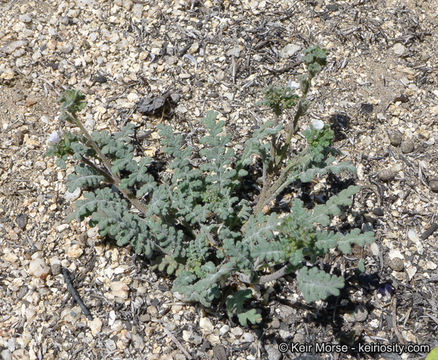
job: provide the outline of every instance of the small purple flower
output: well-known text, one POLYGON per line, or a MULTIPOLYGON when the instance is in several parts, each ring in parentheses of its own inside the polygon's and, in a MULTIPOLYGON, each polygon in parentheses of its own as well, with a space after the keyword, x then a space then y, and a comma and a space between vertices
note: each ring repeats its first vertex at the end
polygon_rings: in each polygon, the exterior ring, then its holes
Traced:
POLYGON ((49 136, 48 139, 48 143, 53 144, 55 144, 59 143, 60 139, 60 135, 57 131, 53 131, 49 136))
POLYGON ((392 286, 388 283, 381 285, 378 290, 379 290, 379 293, 383 296, 391 296, 393 293, 394 292, 392 286))

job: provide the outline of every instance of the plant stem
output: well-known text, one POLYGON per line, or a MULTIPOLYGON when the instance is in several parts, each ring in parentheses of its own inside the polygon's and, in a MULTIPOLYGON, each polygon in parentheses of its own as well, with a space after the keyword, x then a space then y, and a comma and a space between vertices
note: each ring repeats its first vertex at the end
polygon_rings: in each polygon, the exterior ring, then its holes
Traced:
POLYGON ((271 274, 262 276, 259 279, 257 283, 259 284, 263 284, 270 281, 274 281, 281 278, 288 273, 288 271, 289 265, 284 265, 284 266, 275 272, 271 274))
POLYGON ((111 184, 115 183, 114 182, 113 178, 111 176, 108 172, 103 169, 99 167, 93 162, 83 156, 81 156, 81 160, 87 165, 91 167, 97 171, 100 174, 105 177, 106 181, 111 184))
POLYGON ((132 192, 127 189, 122 189, 120 185, 121 181, 119 177, 112 172, 110 160, 103 154, 99 147, 88 132, 80 120, 73 114, 66 110, 65 112, 74 122, 80 129, 81 131, 90 143, 92 147, 98 155, 98 156, 102 161, 106 169, 110 175, 113 181, 113 184, 133 206, 137 208, 141 213, 146 214, 147 208, 136 198, 132 192))
POLYGON ((291 160, 288 164, 283 170, 274 184, 267 189, 264 187, 256 205, 254 209, 254 213, 255 215, 262 210, 265 205, 277 194, 279 189, 283 184, 286 180, 286 178, 290 170, 300 163, 302 157, 298 157, 291 160))
POLYGON ((296 132, 299 118, 303 116, 307 110, 304 106, 304 101, 305 101, 310 88, 310 85, 313 77, 309 74, 307 79, 305 79, 304 84, 302 91, 302 95, 298 103, 297 111, 296 112, 292 124, 289 129, 285 143, 285 144, 282 148, 279 159, 278 163, 279 167, 286 156, 289 148, 292 137, 296 132))

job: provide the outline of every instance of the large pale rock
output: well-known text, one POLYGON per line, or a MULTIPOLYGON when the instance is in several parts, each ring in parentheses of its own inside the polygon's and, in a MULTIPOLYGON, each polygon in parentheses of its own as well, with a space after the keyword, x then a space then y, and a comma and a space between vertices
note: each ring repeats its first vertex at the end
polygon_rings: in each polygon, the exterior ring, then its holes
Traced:
POLYGON ((40 258, 32 259, 29 265, 28 273, 33 276, 44 280, 48 275, 50 272, 50 267, 46 264, 44 260, 40 258))
POLYGON ((111 292, 113 296, 122 298, 123 299, 128 299, 129 289, 128 285, 121 281, 115 281, 111 283, 111 292))

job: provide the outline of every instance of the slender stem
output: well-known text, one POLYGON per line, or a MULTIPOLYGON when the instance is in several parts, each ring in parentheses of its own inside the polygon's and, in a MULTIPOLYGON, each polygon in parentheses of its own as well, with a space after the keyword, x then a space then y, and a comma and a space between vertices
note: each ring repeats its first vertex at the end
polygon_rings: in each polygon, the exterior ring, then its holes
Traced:
POLYGON ((289 129, 286 140, 281 152, 278 163, 279 167, 282 162, 286 156, 289 148, 292 137, 296 132, 299 118, 305 114, 304 102, 306 98, 309 91, 312 78, 313 77, 309 74, 307 79, 305 80, 303 92, 298 104, 297 110, 294 117, 292 124, 289 129))
POLYGON ((271 169, 276 167, 276 141, 274 133, 272 136, 271 134, 271 139, 270 152, 272 160, 271 159, 270 164, 269 168, 271 169))
POLYGON ((274 281, 281 278, 282 277, 288 273, 288 271, 289 265, 285 265, 277 271, 271 274, 263 276, 260 277, 257 283, 259 284, 263 284, 267 282, 274 281))
POLYGON ((110 175, 113 180, 113 184, 133 206, 137 208, 141 213, 146 214, 147 210, 146 206, 137 199, 132 192, 127 189, 121 188, 121 181, 119 177, 113 172, 110 161, 102 152, 99 147, 88 132, 80 120, 76 116, 72 114, 68 111, 64 111, 74 122, 80 129, 98 155, 98 156, 103 162, 106 169, 110 175))
POLYGON ((256 214, 263 209, 264 206, 270 201, 271 201, 272 197, 278 194, 278 190, 283 184, 286 180, 286 178, 290 170, 298 164, 300 163, 301 157, 297 158, 293 158, 283 170, 278 178, 272 186, 268 190, 264 188, 254 209, 254 214, 256 214))
MULTIPOLYGON (((269 171, 267 172, 271 173, 278 165, 276 161, 277 159, 277 151, 276 134, 271 135, 271 144, 270 149, 271 159, 269 166, 269 171)), ((278 127, 277 126, 279 122, 279 114, 275 111, 274 127, 278 127)))
POLYGON ((81 160, 87 165, 91 167, 97 171, 100 175, 104 176, 107 182, 111 184, 113 184, 114 180, 113 179, 109 173, 103 169, 99 167, 93 162, 83 156, 81 156, 81 160))

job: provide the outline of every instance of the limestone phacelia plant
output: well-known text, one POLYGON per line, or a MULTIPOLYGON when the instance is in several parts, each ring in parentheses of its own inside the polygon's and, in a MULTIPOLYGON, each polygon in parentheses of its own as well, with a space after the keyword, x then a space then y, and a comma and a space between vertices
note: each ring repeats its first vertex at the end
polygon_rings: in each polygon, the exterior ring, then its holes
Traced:
POLYGON ((62 167, 70 157, 76 164, 74 172, 68 176, 67 189, 72 192, 79 187, 83 190, 83 197, 76 201, 73 217, 80 221, 87 219, 91 226, 97 226, 101 235, 113 238, 121 246, 130 244, 135 251, 151 259, 158 269, 174 276, 173 289, 184 295, 188 301, 196 301, 208 307, 216 300, 224 301, 229 316, 236 315, 242 325, 261 322, 261 314, 250 306, 257 286, 280 278, 294 272, 305 301, 314 301, 338 294, 344 283, 342 278, 325 272, 315 263, 326 253, 334 249, 349 254, 352 244, 362 245, 373 241, 373 233, 361 233, 358 228, 346 233, 337 232, 330 226, 332 218, 340 214, 340 207, 352 205, 352 196, 358 191, 358 186, 350 186, 318 205, 306 204, 295 196, 279 214, 275 210, 286 189, 290 192, 294 184, 311 182, 329 172, 356 171, 350 163, 335 163, 335 151, 331 148, 333 132, 319 121, 304 132, 308 146, 291 156, 290 142, 297 130, 299 118, 305 114, 309 104, 306 98, 313 77, 319 73, 326 62, 325 50, 314 47, 307 49, 303 60, 308 73, 300 79, 301 86, 300 97, 290 88, 271 88, 267 90, 264 103, 274 111, 275 120, 267 121, 253 132, 242 152, 237 153, 230 145, 230 136, 224 133, 224 121, 218 121, 216 112, 208 112, 202 123, 207 132, 200 140, 202 147, 198 154, 170 126, 159 125, 162 149, 168 160, 168 169, 157 173, 153 168, 154 158, 140 157, 134 145, 134 128, 131 124, 112 134, 105 131, 89 133, 76 114, 85 107, 84 97, 79 91, 69 90, 61 97, 62 111, 61 118, 79 128, 79 132, 64 132, 63 137, 52 142, 48 154, 59 156, 58 163, 62 167), (242 188, 258 163, 261 188, 252 195, 242 188), (282 125, 280 115, 296 105, 297 111, 290 124, 282 125))

